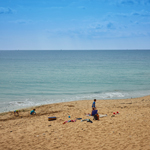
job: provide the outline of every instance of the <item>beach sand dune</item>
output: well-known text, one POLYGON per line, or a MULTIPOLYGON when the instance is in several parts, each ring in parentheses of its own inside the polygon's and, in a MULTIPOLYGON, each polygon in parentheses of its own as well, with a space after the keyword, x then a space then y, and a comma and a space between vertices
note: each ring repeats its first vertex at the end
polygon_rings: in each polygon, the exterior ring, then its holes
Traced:
POLYGON ((0 150, 56 150, 54 149, 61 150, 68 149, 77 150, 85 150, 89 149, 102 150, 144 150, 150 150, 150 96, 146 96, 144 97, 136 98, 120 100, 97 100, 96 104, 99 114, 107 114, 107 116, 102 118, 98 121, 93 119, 93 117, 87 116, 86 117, 85 113, 90 113, 93 100, 85 100, 69 102, 53 104, 35 107, 37 115, 30 115, 31 108, 19 110, 19 116, 14 116, 13 112, 1 113, 0 116, 0 150), (81 120, 76 120, 76 122, 68 122, 64 124, 63 123, 68 120, 73 120, 77 118, 90 119, 94 122, 92 123, 85 121, 81 122, 81 120), (57 119, 53 121, 48 121, 48 117, 51 117, 56 115, 57 119), (118 111, 120 113, 113 116, 113 113, 118 111))

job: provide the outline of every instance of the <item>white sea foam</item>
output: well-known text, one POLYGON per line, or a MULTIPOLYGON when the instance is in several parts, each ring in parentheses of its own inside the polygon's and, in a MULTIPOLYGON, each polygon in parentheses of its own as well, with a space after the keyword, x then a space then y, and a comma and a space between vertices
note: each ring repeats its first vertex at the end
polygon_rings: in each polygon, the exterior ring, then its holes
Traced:
POLYGON ((42 98, 38 100, 36 99, 29 99, 17 101, 5 102, 1 102, 0 105, 1 106, 0 108, 1 112, 8 111, 12 111, 16 109, 24 108, 33 106, 37 106, 47 104, 57 103, 61 102, 65 102, 81 100, 91 100, 96 98, 97 99, 103 100, 116 99, 132 98, 137 97, 148 95, 150 92, 150 90, 146 90, 148 91, 137 91, 119 92, 106 92, 94 94, 80 95, 76 96, 76 95, 69 96, 71 95, 62 98, 54 99, 44 98, 43 100, 42 98))
POLYGON ((9 102, 9 105, 18 106, 31 106, 35 105, 34 101, 33 103, 32 100, 26 100, 24 101, 13 101, 9 102))

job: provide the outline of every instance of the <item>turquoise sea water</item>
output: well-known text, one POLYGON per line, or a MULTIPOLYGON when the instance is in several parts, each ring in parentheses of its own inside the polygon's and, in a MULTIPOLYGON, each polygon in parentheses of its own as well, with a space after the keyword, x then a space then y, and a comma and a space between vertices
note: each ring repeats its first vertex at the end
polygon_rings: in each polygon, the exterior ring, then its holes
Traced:
POLYGON ((83 51, 0 51, 0 112, 18 109, 20 108, 33 106, 37 105, 54 103, 61 102, 81 100, 94 99, 119 99, 135 97, 150 95, 150 50, 144 50, 118 51, 113 50, 101 51, 91 50, 89 51, 85 50, 83 51))

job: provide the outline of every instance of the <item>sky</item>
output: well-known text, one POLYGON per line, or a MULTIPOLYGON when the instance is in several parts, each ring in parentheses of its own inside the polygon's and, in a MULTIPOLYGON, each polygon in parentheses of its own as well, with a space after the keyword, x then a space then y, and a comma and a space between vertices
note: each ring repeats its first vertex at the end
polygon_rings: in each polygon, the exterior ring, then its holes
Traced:
POLYGON ((94 49, 98 50, 113 49, 124 49, 122 50, 131 49, 150 49, 150 0, 0 0, 0 50, 90 50, 94 49))

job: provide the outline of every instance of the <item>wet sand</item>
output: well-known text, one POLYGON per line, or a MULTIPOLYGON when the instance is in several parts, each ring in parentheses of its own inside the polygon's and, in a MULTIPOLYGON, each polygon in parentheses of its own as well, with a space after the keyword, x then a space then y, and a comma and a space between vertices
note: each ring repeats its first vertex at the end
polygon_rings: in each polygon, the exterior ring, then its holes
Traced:
POLYGON ((97 100, 96 104, 99 114, 107 114, 107 116, 102 118, 98 121, 93 119, 93 117, 84 115, 86 113, 90 113, 93 100, 84 100, 69 102, 45 105, 36 107, 36 115, 30 115, 30 111, 34 108, 23 109, 19 110, 19 116, 14 116, 13 112, 1 113, 0 116, 0 150, 56 150, 54 149, 61 150, 77 150, 81 149, 85 150, 89 149, 100 150, 142 150, 150 150, 150 96, 143 97, 130 99, 116 100, 97 100), (81 120, 76 120, 76 122, 68 122, 64 124, 63 123, 68 120, 73 120, 77 118, 90 119, 93 123, 85 121, 81 122, 81 120), (53 121, 48 121, 48 117, 51 117, 56 115, 57 119, 53 121), (119 114, 113 115, 113 112, 117 112, 118 110, 119 114), (69 115, 72 118, 68 118, 69 115))

